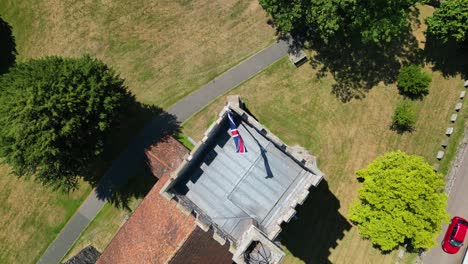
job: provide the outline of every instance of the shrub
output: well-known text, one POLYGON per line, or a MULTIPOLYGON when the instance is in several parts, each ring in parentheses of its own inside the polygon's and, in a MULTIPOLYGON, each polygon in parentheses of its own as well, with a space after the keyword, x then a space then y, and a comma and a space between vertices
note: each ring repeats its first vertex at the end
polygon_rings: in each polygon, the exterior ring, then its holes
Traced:
POLYGON ((428 92, 428 88, 431 81, 431 76, 423 71, 419 66, 415 65, 408 65, 402 67, 398 76, 398 87, 401 93, 406 95, 410 97, 420 97, 426 95, 428 92))
POLYGON ((413 129, 416 121, 416 115, 415 108, 413 102, 412 102, 408 100, 405 100, 397 104, 392 120, 393 122, 392 124, 393 128, 401 132, 414 130, 413 129))

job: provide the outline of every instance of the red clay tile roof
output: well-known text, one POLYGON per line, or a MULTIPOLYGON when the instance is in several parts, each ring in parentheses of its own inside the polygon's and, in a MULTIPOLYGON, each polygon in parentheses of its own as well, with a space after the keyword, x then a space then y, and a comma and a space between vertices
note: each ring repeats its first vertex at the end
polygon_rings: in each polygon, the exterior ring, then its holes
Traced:
POLYGON ((186 216, 176 208, 176 202, 166 200, 158 192, 170 176, 167 172, 157 183, 134 212, 130 218, 119 231, 105 250, 97 262, 103 264, 134 263, 142 264, 145 263, 166 263, 175 253, 196 227, 194 219, 191 215, 186 216))
POLYGON ((167 137, 165 140, 160 142, 156 145, 151 146, 150 148, 145 151, 147 158, 147 162, 152 172, 157 178, 161 178, 163 174, 177 168, 184 158, 189 152, 185 147, 172 137, 167 137))
POLYGON ((180 212, 176 207, 176 202, 167 200, 158 193, 162 187, 169 178, 172 171, 179 166, 184 156, 188 153, 187 149, 172 137, 168 138, 147 150, 148 162, 156 176, 160 179, 137 208, 129 219, 122 227, 102 254, 97 263, 107 263, 111 264, 124 263, 166 263, 176 253, 178 249, 189 236, 196 227, 194 219, 191 215, 187 216, 180 212))

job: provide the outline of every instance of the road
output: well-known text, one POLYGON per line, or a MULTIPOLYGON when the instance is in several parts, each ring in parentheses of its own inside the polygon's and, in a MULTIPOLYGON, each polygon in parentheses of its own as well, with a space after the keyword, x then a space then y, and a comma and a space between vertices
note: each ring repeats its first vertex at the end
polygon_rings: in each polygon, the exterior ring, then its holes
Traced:
MULTIPOLYGON (((107 197, 111 195, 112 191, 124 185, 140 166, 144 166, 144 149, 151 145, 160 132, 160 128, 162 123, 170 122, 170 117, 166 114, 157 117, 147 124, 134 139, 124 152, 115 160, 98 185, 88 197, 50 245, 38 261, 39 264, 50 264, 59 263, 86 227, 94 218, 104 205, 107 197)), ((176 116, 177 120, 182 123, 192 115, 196 113, 215 99, 241 83, 247 80, 271 64, 288 54, 289 43, 286 41, 278 41, 239 64, 198 89, 198 90, 184 98, 168 109, 168 114, 176 116)))
MULTIPOLYGON (((468 219, 468 152, 467 147, 464 147, 462 151, 462 160, 455 175, 455 179, 451 189, 447 209, 451 216, 461 216, 468 219)), ((448 225, 444 225, 442 229, 442 233, 438 236, 437 241, 439 245, 431 249, 426 255, 423 260, 423 264, 460 264, 463 258, 463 255, 467 247, 468 240, 465 240, 465 245, 457 254, 451 255, 444 252, 440 245, 448 225)))

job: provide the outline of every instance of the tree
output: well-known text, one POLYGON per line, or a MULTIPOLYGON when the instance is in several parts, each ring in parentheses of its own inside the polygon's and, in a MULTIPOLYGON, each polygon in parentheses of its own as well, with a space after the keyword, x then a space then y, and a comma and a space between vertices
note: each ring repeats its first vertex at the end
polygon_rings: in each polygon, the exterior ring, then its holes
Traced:
POLYGON ((371 42, 379 44, 387 43, 400 36, 402 32, 408 29, 409 25, 408 20, 411 6, 421 0, 414 0, 359 1, 349 0, 291 0, 260 0, 261 6, 272 16, 273 20, 279 31, 286 33, 295 33, 299 32, 307 37, 317 37, 326 42, 333 38, 338 33, 346 35, 358 32, 364 42, 371 42))
POLYGON ((12 168, 15 174, 22 176, 33 176, 41 182, 58 187, 70 188, 75 186, 79 175, 83 173, 89 165, 103 150, 105 137, 114 121, 118 118, 129 98, 129 94, 124 85, 124 81, 117 76, 115 72, 100 61, 86 56, 80 58, 70 59, 55 57, 48 57, 17 64, 11 68, 9 72, 0 77, 0 155, 12 168))
POLYGON ((351 31, 361 32, 363 42, 372 42, 378 44, 383 44, 388 43, 398 38, 405 33, 409 31, 410 24, 409 19, 411 12, 411 7, 417 3, 423 1, 417 0, 379 0, 375 1, 348 1, 353 3, 352 8, 349 9, 348 19, 351 24, 351 31))
POLYGON ((394 114, 392 118, 392 124, 395 129, 400 132, 409 131, 413 130, 416 122, 416 114, 413 103, 411 101, 405 100, 397 104, 394 114))
POLYGON ((435 10, 434 15, 426 19, 428 27, 427 31, 445 43, 450 39, 453 39, 460 44, 468 42, 468 1, 464 0, 447 0, 442 2, 441 7, 435 10))
POLYGON ((444 191, 445 182, 442 175, 434 172, 433 168, 421 157, 406 154, 400 151, 388 153, 376 159, 365 168, 357 172, 358 177, 363 181, 363 185, 359 192, 358 197, 350 208, 349 217, 358 227, 361 236, 371 240, 373 244, 385 251, 391 250, 404 243, 415 249, 427 249, 436 245, 435 238, 441 231, 441 224, 448 222, 449 216, 445 208, 447 204, 447 196, 444 191))
POLYGON ((401 93, 411 97, 420 97, 427 94, 429 85, 431 83, 432 79, 430 75, 422 71, 420 67, 416 65, 408 65, 402 67, 399 73, 398 78, 398 87, 401 93))

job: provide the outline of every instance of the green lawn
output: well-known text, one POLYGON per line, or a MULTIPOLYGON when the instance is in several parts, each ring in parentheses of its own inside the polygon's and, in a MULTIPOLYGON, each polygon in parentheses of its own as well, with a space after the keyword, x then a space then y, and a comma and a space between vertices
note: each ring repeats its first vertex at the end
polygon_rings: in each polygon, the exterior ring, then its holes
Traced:
POLYGON ((91 190, 90 186, 83 182, 79 190, 68 194, 64 194, 42 186, 31 180, 19 179, 9 174, 8 166, 0 165, 0 235, 0 263, 32 263, 37 261, 41 254, 48 246, 73 214, 91 190))
MULTIPOLYGON (((48 55, 77 56, 88 53, 101 59, 117 70, 140 102, 147 104, 155 104, 165 108, 247 57, 274 42, 275 32, 266 22, 267 18, 257 1, 231 0, 216 2, 205 0, 179 1, 130 1, 126 0, 106 1, 1 0, 0 5, 0 17, 12 26, 19 61, 48 55)), ((7 174, 8 167, 3 165, 0 169, 0 213, 0 263, 32 263, 36 261, 90 191, 91 187, 85 183, 74 193, 67 195, 43 187, 33 181, 19 180, 7 174)), ((97 177, 105 171, 112 160, 130 140, 132 136, 147 118, 147 114, 132 110, 130 121, 119 126, 110 138, 104 157, 96 165, 95 173, 97 177)), ((107 207, 103 215, 123 215, 120 211, 107 207)), ((115 233, 116 224, 101 228, 102 233, 115 233)), ((98 240, 107 241, 104 236, 98 240)))
MULTIPOLYGON (((333 91, 336 81, 328 71, 318 77, 316 68, 306 64, 296 69, 285 57, 228 94, 239 94, 255 117, 289 145, 297 144, 305 147, 318 157, 319 168, 326 174, 326 181, 322 182, 318 189, 312 192, 305 204, 298 209, 299 219, 283 226, 281 237, 287 255, 283 263, 344 263, 348 264, 375 263, 396 263, 398 251, 383 255, 366 240, 361 239, 356 228, 346 218, 349 206, 356 196, 360 184, 356 178, 355 171, 364 167, 378 156, 390 151, 399 149, 411 154, 421 155, 431 164, 436 162, 435 156, 445 135, 445 129, 451 125, 449 119, 457 102, 459 94, 463 89, 463 82, 460 75, 445 78, 440 71, 432 71, 432 66, 428 65, 424 70, 432 76, 429 94, 422 100, 416 101, 418 119, 414 132, 400 134, 390 129, 392 115, 398 101, 403 100, 394 83, 386 84, 380 83, 368 91, 363 93, 363 98, 342 102, 333 91)), ((201 139, 205 130, 215 118, 226 102, 226 98, 222 96, 182 125, 185 134, 197 140, 201 139)), ((441 172, 446 173, 463 133, 468 109, 464 106, 455 125, 455 134, 451 137, 446 159, 441 162, 441 172)), ((415 254, 406 254, 402 263, 411 263, 415 259, 415 254)), ((428 7, 423 7, 421 13, 427 12, 428 7)))
POLYGON ((96 56, 112 66, 127 80, 127 84, 141 102, 160 105, 165 108, 254 53, 272 43, 275 37, 275 31, 266 23, 267 17, 256 0, 228 0, 220 2, 206 0, 174 1, 166 0, 149 2, 144 0, 88 1, 65 1, 3 0, 0 3, 1 16, 13 27, 20 59, 50 55, 74 56, 86 53, 96 56))

